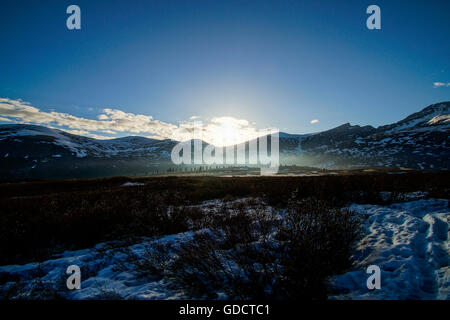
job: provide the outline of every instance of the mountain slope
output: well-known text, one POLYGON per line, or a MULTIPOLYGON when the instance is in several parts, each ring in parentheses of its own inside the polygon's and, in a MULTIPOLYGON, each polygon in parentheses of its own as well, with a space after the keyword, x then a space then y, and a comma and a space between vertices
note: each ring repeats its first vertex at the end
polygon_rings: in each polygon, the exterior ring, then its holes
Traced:
MULTIPOLYGON (((450 123, 450 101, 429 106, 393 124, 377 127, 351 125, 347 123, 332 129, 317 133, 300 135, 280 133, 280 164, 292 164, 334 169, 339 168, 366 167, 404 167, 417 169, 448 170, 450 166, 450 143, 449 139, 450 123)), ((2 178, 92 177, 157 173, 165 172, 169 168, 174 166, 171 161, 170 154, 177 142, 172 140, 158 140, 141 137, 127 137, 109 140, 98 140, 40 126, 20 124, 0 125, 0 173, 2 178)))
POLYGON ((48 156, 48 151, 59 151, 66 156, 82 158, 87 157, 109 157, 116 156, 125 157, 142 156, 159 157, 170 156, 171 147, 175 142, 168 140, 159 140, 133 136, 108 140, 98 140, 91 138, 71 134, 61 130, 32 125, 26 125, 19 124, 15 125, 0 125, 0 142, 13 144, 15 142, 20 143, 16 156, 20 156, 20 151, 26 153, 28 149, 23 147, 24 143, 31 142, 34 144, 41 144, 39 150, 42 156, 48 156), (51 145, 51 149, 41 146, 46 144, 51 145), (169 153, 163 152, 168 150, 169 153))
MULTIPOLYGON (((450 123, 450 101, 429 106, 421 111, 413 114, 404 119, 393 124, 374 128, 370 126, 352 126, 348 123, 333 129, 308 136, 301 141, 301 152, 293 155, 288 148, 282 148, 281 153, 291 155, 289 161, 303 161, 308 165, 331 168, 362 167, 374 166, 405 167, 421 169, 448 169, 450 165, 450 143, 449 139, 450 123)), ((280 145, 283 146, 284 138, 280 136, 280 145)))
POLYGON ((61 177, 93 177, 117 175, 145 174, 157 171, 161 162, 167 164, 170 160, 170 153, 176 142, 169 140, 158 140, 141 137, 128 137, 109 140, 98 140, 81 136, 73 135, 63 131, 39 126, 18 124, 16 125, 0 125, 0 160, 1 166, 0 171, 2 178, 11 178, 30 177, 34 178, 61 177))

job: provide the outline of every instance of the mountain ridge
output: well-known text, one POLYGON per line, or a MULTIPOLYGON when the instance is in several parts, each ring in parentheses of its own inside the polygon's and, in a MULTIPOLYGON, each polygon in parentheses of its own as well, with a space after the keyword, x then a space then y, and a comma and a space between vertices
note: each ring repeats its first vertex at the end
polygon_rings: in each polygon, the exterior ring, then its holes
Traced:
MULTIPOLYGON (((450 102, 443 102, 430 105, 394 123, 377 127, 353 125, 346 123, 328 130, 307 134, 294 134, 279 132, 280 150, 280 163, 287 165, 292 164, 333 169, 363 167, 402 167, 432 170, 449 170, 450 144, 449 138, 450 124, 450 102)), ((170 160, 170 152, 178 142, 170 139, 159 140, 138 136, 130 136, 106 140, 101 140, 72 134, 62 130, 27 124, 0 124, 0 172, 3 177, 85 177, 111 175, 122 175, 160 173, 173 165, 170 160)), ((209 144, 202 142, 204 147, 209 144)))

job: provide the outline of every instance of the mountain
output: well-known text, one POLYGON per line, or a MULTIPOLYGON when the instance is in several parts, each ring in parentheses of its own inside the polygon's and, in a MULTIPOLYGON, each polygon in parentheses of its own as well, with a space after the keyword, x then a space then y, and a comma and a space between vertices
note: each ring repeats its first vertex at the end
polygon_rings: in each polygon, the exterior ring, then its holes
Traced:
POLYGON ((170 140, 159 140, 133 136, 109 140, 100 140, 71 134, 61 130, 32 125, 16 124, 8 125, 0 125, 0 160, 1 166, 0 173, 3 178, 12 178, 29 177, 33 178, 62 177, 91 177, 138 174, 148 174, 161 170, 161 165, 167 165, 170 161, 170 152, 177 142, 170 140))
POLYGON ((296 143, 296 138, 286 138, 280 137, 280 151, 284 156, 285 161, 301 162, 305 165, 312 165, 327 168, 372 167, 402 167, 420 169, 441 169, 448 170, 450 166, 450 143, 449 139, 450 123, 450 102, 444 102, 428 106, 419 112, 413 114, 398 122, 376 128, 369 126, 353 126, 348 123, 327 131, 309 135, 305 137, 297 138, 301 152, 297 152, 290 147, 296 143))
MULTIPOLYGON (((351 125, 347 123, 332 129, 317 133, 300 135, 284 133, 279 134, 281 164, 293 164, 331 169, 359 167, 399 167, 434 170, 448 170, 450 166, 450 143, 449 139, 450 123, 450 101, 431 105, 395 123, 379 127, 351 125)), ((101 140, 70 134, 61 130, 26 124, 0 124, 0 173, 2 178, 43 178, 98 177, 105 176, 161 173, 173 166, 169 154, 178 141, 149 139, 142 137, 127 137, 109 140, 101 140)), ((248 141, 246 147, 248 151, 248 141)))

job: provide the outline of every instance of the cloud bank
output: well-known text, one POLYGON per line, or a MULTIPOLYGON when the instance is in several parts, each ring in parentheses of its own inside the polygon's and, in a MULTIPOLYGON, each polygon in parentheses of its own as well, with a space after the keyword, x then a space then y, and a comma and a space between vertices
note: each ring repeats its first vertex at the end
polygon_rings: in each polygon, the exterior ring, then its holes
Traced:
POLYGON ((94 120, 54 111, 49 112, 43 111, 22 100, 14 100, 6 98, 0 98, 0 122, 35 124, 60 129, 73 134, 86 136, 98 139, 110 139, 125 135, 137 135, 159 139, 171 139, 181 141, 197 138, 216 145, 226 145, 239 143, 274 131, 270 129, 259 130, 249 124, 247 120, 230 117, 216 117, 204 124, 200 121, 198 116, 191 117, 189 120, 176 124, 156 120, 152 116, 125 112, 118 109, 104 109, 94 120), (195 133, 200 136, 194 136, 194 128, 198 129, 195 133))

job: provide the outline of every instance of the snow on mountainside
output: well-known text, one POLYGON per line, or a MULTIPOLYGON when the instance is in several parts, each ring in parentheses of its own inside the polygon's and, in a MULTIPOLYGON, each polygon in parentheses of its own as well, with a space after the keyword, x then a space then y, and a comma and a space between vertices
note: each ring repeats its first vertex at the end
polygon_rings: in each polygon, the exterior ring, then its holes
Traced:
POLYGON ((379 130, 383 130, 387 133, 390 133, 406 131, 414 131, 418 132, 429 131, 444 131, 450 129, 450 103, 449 102, 445 103, 442 103, 431 105, 419 112, 415 113, 400 121, 391 125, 384 126, 379 128, 379 130))
POLYGON ((52 144, 63 148, 70 152, 72 156, 81 158, 89 156, 96 157, 103 157, 120 156, 124 157, 141 156, 167 156, 171 153, 164 152, 173 143, 169 140, 158 140, 141 137, 127 137, 108 140, 99 140, 81 136, 74 135, 61 130, 32 125, 24 125, 19 124, 15 125, 0 125, 0 141, 7 142, 15 142, 19 143, 32 138, 35 144, 52 144))
POLYGON ((61 130, 32 125, 16 124, 0 125, 0 176, 5 179, 28 178, 81 178, 126 175, 157 173, 163 171, 170 162, 170 153, 176 142, 171 140, 158 140, 141 137, 129 137, 107 140, 100 140, 71 134, 61 130))
MULTIPOLYGON (((327 168, 344 167, 363 167, 374 166, 405 167, 420 169, 448 169, 450 165, 449 161, 450 155, 450 142, 449 138, 450 124, 450 102, 445 102, 432 105, 396 123, 376 128, 369 126, 352 126, 348 123, 330 130, 311 135, 302 140, 301 145, 303 153, 297 154, 300 158, 293 161, 306 161, 308 165, 314 164, 327 168)), ((281 152, 289 153, 282 148, 281 152)))
MULTIPOLYGON (((351 125, 347 123, 330 130, 316 133, 299 135, 283 133, 279 134, 281 164, 291 164, 332 169, 363 167, 401 167, 434 170, 448 170, 450 166, 450 101, 428 106, 420 112, 415 113, 396 123, 379 127, 351 125)), ((109 140, 101 140, 70 134, 61 130, 32 125, 16 124, 0 125, 0 173, 5 177, 82 177, 138 174, 163 171, 172 166, 170 153, 177 142, 172 140, 158 140, 141 137, 128 137, 109 140)))

